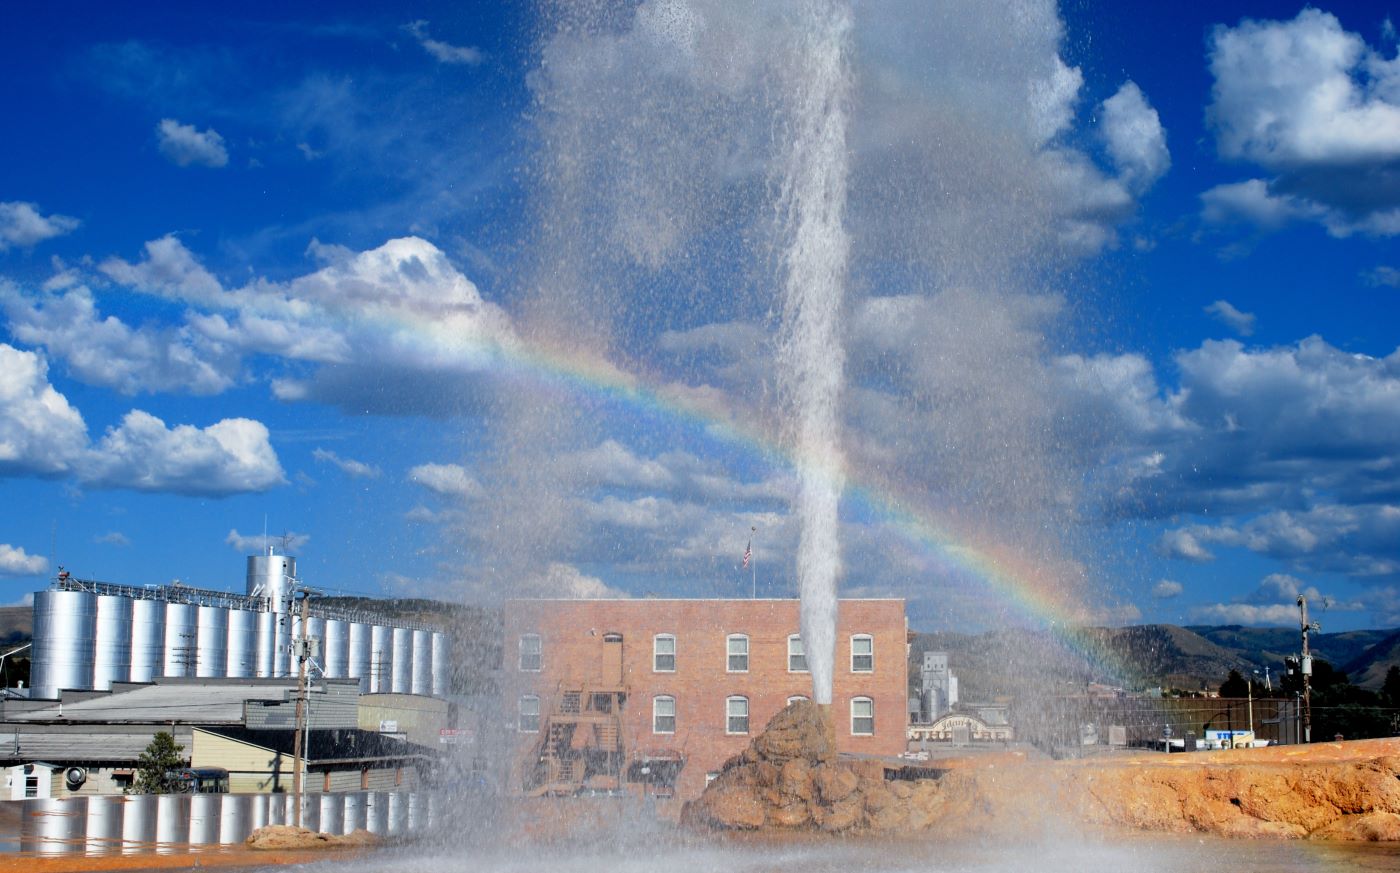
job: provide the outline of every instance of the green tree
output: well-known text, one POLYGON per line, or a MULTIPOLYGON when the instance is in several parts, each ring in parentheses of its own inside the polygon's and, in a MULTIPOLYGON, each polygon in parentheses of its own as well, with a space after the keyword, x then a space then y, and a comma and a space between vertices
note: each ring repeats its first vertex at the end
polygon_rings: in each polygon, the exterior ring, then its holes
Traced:
POLYGON ((171 732, 161 731, 155 734, 151 742, 139 757, 134 792, 140 794, 161 794, 170 793, 173 787, 169 772, 180 769, 185 764, 181 754, 183 746, 176 744, 171 732))
POLYGON ((1400 708, 1400 666, 1391 665, 1388 670, 1381 691, 1381 698, 1386 707, 1400 708))
POLYGON ((1249 686, 1238 670, 1231 670, 1225 682, 1220 686, 1219 693, 1221 698, 1246 698, 1249 693, 1249 686))

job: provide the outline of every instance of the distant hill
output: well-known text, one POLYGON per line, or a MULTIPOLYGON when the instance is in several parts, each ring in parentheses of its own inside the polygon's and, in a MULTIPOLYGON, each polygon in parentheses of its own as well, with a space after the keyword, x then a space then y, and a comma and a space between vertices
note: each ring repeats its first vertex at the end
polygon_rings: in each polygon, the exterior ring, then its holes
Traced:
POLYGON ((7 606, 0 608, 0 646, 9 648, 27 641, 32 637, 32 606, 7 606))
POLYGON ((1400 632, 1394 632, 1377 642, 1356 658, 1346 664, 1344 669, 1352 683, 1373 690, 1379 690, 1391 665, 1400 665, 1400 632))
MULTIPOLYGON (((951 668, 959 678, 961 699, 982 702, 1001 695, 1018 696, 1083 685, 1090 682, 1125 683, 1133 690, 1159 686, 1193 691, 1218 688, 1232 669, 1244 673, 1268 667, 1277 681, 1285 656, 1296 654, 1300 646, 1299 631, 1289 628, 1257 628, 1237 626, 1180 626, 1160 624, 1110 628, 1082 628, 1052 636, 1047 631, 1019 629, 970 634, 944 632, 916 635, 910 647, 910 686, 915 688, 923 651, 949 651, 951 668)), ((1353 683, 1378 689, 1390 665, 1400 663, 1400 632, 1393 630, 1368 630, 1313 635, 1310 642, 1315 656, 1348 673, 1353 683)))
MULTIPOLYGON (((1226 648, 1243 653, 1254 664, 1276 666, 1286 657, 1298 654, 1301 644, 1299 628, 1262 628, 1228 625, 1211 627, 1199 627, 1191 626, 1186 628, 1226 648)), ((1315 657, 1328 661, 1339 668, 1357 659, 1371 647, 1393 632, 1389 630, 1362 630, 1337 633, 1313 633, 1310 638, 1310 646, 1315 657)))

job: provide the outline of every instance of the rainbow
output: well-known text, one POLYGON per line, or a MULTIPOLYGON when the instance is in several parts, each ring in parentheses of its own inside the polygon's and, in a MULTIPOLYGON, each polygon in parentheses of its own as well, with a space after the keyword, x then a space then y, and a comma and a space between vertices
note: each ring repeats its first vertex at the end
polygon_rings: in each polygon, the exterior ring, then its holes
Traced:
POLYGON ((1031 563, 1009 545, 998 543, 985 532, 958 528, 900 495, 895 487, 859 472, 837 467, 834 459, 798 457, 757 421, 739 422, 716 398, 623 370, 590 350, 518 341, 474 347, 474 358, 492 371, 509 378, 543 383, 639 411, 662 420, 691 424, 713 439, 741 448, 770 464, 836 478, 845 483, 844 494, 859 510, 876 518, 918 551, 930 568, 954 580, 980 584, 1029 624, 1043 629, 1109 679, 1119 682, 1134 682, 1138 672, 1116 655, 1079 632, 1086 619, 1072 608, 1064 573, 1031 563))

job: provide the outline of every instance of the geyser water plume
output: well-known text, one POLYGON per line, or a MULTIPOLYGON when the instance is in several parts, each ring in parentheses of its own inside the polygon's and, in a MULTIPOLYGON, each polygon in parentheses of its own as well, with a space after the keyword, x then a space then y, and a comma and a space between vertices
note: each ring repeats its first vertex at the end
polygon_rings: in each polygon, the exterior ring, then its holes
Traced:
POLYGON ((831 703, 836 619, 836 586, 841 567, 838 509, 844 480, 839 408, 844 366, 840 327, 849 243, 842 221, 846 201, 847 159, 846 131, 851 87, 848 52, 851 17, 845 4, 815 0, 808 9, 810 25, 798 35, 795 61, 788 66, 788 113, 778 133, 787 149, 780 162, 779 216, 784 228, 782 322, 777 359, 780 384, 789 414, 789 437, 800 460, 795 508, 801 527, 796 566, 801 599, 800 628, 817 704, 831 703))

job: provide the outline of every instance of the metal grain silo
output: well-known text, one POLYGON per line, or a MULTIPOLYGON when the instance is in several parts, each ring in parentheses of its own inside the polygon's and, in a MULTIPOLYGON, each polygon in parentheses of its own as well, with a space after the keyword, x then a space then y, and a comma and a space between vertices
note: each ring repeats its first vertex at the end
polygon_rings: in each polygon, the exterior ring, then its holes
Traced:
POLYGON ((132 609, 132 636, 130 682, 149 682, 163 675, 164 667, 164 649, 166 602, 159 600, 133 600, 132 609))
POLYGON ((277 626, 280 616, 271 612, 258 612, 257 617, 257 624, 255 648, 255 676, 263 678, 275 676, 275 655, 277 643, 277 626))
POLYGON ((249 678, 256 676, 257 664, 258 621, 262 614, 246 610, 235 609, 228 612, 228 636, 226 676, 233 678, 249 678))
POLYGON ((122 855, 142 854, 150 852, 156 836, 156 795, 133 795, 122 799, 122 855))
POLYGON ((388 794, 388 815, 386 835, 401 836, 407 831, 407 793, 400 791, 393 791, 388 794))
POLYGON ((295 660, 293 653, 293 643, 299 634, 299 618, 296 614, 288 612, 281 617, 278 627, 278 646, 277 659, 280 665, 280 675, 284 677, 296 675, 295 660))
POLYGON ((338 835, 343 833, 343 801, 337 793, 326 792, 319 795, 319 830, 323 833, 338 835))
POLYGON ((191 604, 167 603, 165 612, 163 676, 168 677, 190 677, 195 675, 195 666, 197 655, 198 607, 191 604))
POLYGON ((87 591, 46 590, 35 593, 33 604, 33 639, 31 669, 31 696, 38 698, 55 698, 60 688, 88 689, 92 687, 95 644, 97 596, 87 591))
POLYGON ((371 632, 371 648, 370 693, 383 693, 391 691, 394 660, 393 629, 387 626, 374 625, 371 632))
POLYGON ((365 793, 365 829, 376 835, 385 835, 387 830, 388 816, 388 807, 387 794, 382 791, 371 791, 365 793))
POLYGON ((413 651, 413 632, 406 628, 394 627, 392 634, 393 663, 391 691, 395 693, 410 693, 412 685, 413 651))
POLYGON ((156 840, 155 853, 160 854, 170 854, 183 850, 183 844, 188 843, 189 829, 189 795, 165 794, 156 796, 156 840))
POLYGON ((253 796, 241 794, 226 794, 221 796, 219 835, 219 843, 226 845, 240 843, 252 832, 248 825, 253 796))
POLYGON ((296 559, 292 556, 272 554, 270 547, 267 554, 248 556, 247 564, 246 594, 268 598, 272 611, 281 613, 289 610, 296 574, 296 559))
POLYGON ((229 610, 225 607, 211 606, 198 606, 195 675, 199 677, 225 677, 227 670, 229 610))
POLYGON ((348 668, 350 649, 350 622, 340 619, 327 619, 325 623, 325 635, 322 647, 322 663, 327 677, 334 678, 345 678, 349 675, 348 668))
POLYGON ((372 626, 358 622, 352 622, 349 627, 349 650, 346 677, 360 680, 360 693, 368 693, 370 689, 372 630, 372 626))
POLYGON ((220 799, 227 795, 213 794, 193 794, 188 797, 189 809, 189 842, 194 846, 206 846, 218 843, 221 816, 220 799))
POLYGON ((452 659, 450 641, 446 634, 435 631, 432 635, 432 695, 439 697, 445 697, 448 691, 452 667, 452 659))
POLYGON ((413 640, 411 680, 411 693, 422 695, 430 695, 432 691, 432 675, 433 663, 432 632, 425 630, 413 630, 413 640))
POLYGON ((133 601, 129 597, 114 595, 98 595, 96 606, 93 688, 100 690, 110 690, 112 682, 127 682, 131 674, 133 601))
POLYGON ((84 832, 86 843, 85 850, 88 855, 99 855, 111 852, 118 848, 121 842, 122 822, 121 798, 116 796, 107 795, 86 797, 86 818, 84 832))
MULTIPOLYGON (((320 616, 313 615, 308 618, 308 637, 320 641, 320 654, 313 654, 317 663, 324 669, 324 652, 326 619, 320 616)), ((312 669, 308 662, 308 670, 312 669)))

